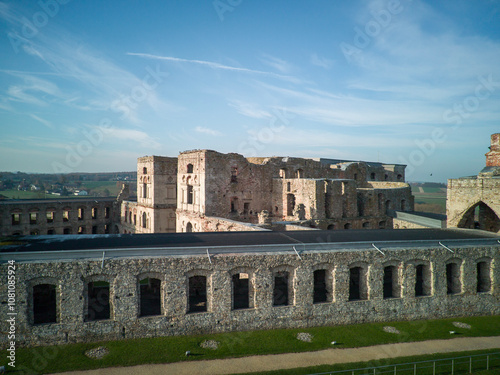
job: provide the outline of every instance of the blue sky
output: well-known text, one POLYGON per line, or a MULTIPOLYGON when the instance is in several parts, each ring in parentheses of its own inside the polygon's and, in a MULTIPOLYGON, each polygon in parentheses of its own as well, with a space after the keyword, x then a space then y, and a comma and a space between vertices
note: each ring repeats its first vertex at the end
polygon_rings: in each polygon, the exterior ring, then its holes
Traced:
POLYGON ((264 0, 167 1, 25 0, 0 2, 0 170, 36 172, 117 171, 135 170, 136 157, 147 155, 176 156, 180 151, 206 148, 224 152, 237 152, 249 156, 289 156, 338 158, 408 164, 408 181, 439 181, 477 173, 484 165, 490 134, 500 132, 500 0, 465 1, 371 0, 334 1, 264 0))

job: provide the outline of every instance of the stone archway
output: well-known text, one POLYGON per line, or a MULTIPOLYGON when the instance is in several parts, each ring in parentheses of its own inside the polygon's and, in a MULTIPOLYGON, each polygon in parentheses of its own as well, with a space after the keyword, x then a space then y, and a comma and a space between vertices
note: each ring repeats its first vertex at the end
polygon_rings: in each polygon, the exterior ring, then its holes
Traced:
POLYGON ((500 219, 498 215, 487 204, 482 201, 480 201, 468 208, 465 212, 459 221, 457 227, 462 228, 474 229, 478 229, 493 232, 500 232, 500 219))

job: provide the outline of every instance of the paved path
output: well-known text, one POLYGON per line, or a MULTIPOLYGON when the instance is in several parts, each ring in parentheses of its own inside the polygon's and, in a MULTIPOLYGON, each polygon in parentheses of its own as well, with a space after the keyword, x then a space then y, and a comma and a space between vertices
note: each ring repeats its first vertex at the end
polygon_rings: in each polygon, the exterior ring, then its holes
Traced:
MULTIPOLYGON (((500 348, 500 336, 494 337, 469 337, 408 343, 391 344, 357 348, 341 349, 330 349, 312 352, 295 353, 246 357, 204 361, 181 362, 166 364, 143 365, 130 367, 110 368, 96 370, 69 372, 63 374, 68 375, 194 375, 222 375, 296 368, 330 364, 357 362, 365 362, 387 358, 463 351, 500 348)), ((375 363, 375 365, 383 365, 383 363, 375 363)))

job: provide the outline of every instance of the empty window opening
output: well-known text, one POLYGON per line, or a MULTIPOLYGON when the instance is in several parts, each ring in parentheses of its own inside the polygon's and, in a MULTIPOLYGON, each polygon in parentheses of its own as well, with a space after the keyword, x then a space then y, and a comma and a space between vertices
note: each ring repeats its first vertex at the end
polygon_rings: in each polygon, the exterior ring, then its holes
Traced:
POLYGON ((31 225, 35 225, 37 222, 37 213, 35 212, 33 212, 29 214, 30 216, 30 223, 31 225))
POLYGON ((279 209, 278 206, 275 206, 275 213, 278 213, 279 209))
POLYGON ((96 226, 92 226, 92 234, 97 234, 98 230, 98 227, 96 226))
POLYGON ((143 212, 142 217, 142 226, 143 228, 147 228, 147 216, 145 212, 143 212))
POLYGON ((478 293, 489 292, 491 291, 491 285, 490 266, 489 262, 483 262, 485 261, 481 262, 477 262, 477 291, 478 293))
POLYGON ((372 179, 370 180, 375 180, 376 176, 376 174, 375 173, 371 173, 370 178, 372 179))
POLYGON ((400 296, 397 267, 393 266, 384 266, 383 287, 383 298, 399 298, 400 296))
POLYGON ((386 182, 389 178, 389 175, 387 174, 384 175, 384 179, 386 182))
POLYGON ((39 231, 37 230, 33 230, 35 231, 31 231, 30 234, 31 235, 39 235, 39 231))
POLYGON ((282 168, 279 173, 280 178, 287 178, 287 176, 286 169, 282 168))
POLYGON ((93 207, 91 213, 92 215, 92 219, 97 219, 97 217, 98 209, 94 207, 94 209, 93 207))
POLYGON ((237 181, 238 172, 238 168, 236 166, 232 166, 234 167, 231 167, 231 183, 236 183, 237 181))
POLYGON ((147 190, 147 184, 145 183, 143 183, 143 198, 147 198, 148 197, 147 190))
POLYGON ((85 226, 79 226, 78 228, 78 232, 76 233, 80 234, 84 234, 85 232, 85 226))
POLYGON ((20 223, 21 218, 21 214, 17 213, 13 213, 15 214, 12 214, 12 225, 19 225, 20 223))
POLYGON ((187 165, 187 173, 193 173, 194 169, 193 163, 192 165, 191 163, 187 165))
POLYGON ((52 223, 54 220, 55 213, 52 211, 47 211, 46 213, 47 223, 52 223))
POLYGON ((345 225, 344 223, 344 229, 347 229, 345 230, 350 229, 351 229, 351 224, 350 223, 346 223, 345 225))
POLYGON ((84 218, 84 208, 78 208, 78 220, 83 220, 84 218))
POLYGON ((358 174, 356 173, 354 173, 354 180, 357 180, 358 178, 358 174))
POLYGON ((135 213, 133 216, 133 222, 135 226, 137 222, 137 216, 135 213))
POLYGON ((246 215, 249 213, 250 203, 246 202, 245 204, 244 202, 244 207, 243 214, 246 215))
POLYGON ((446 266, 447 289, 447 294, 457 294, 461 292, 460 270, 460 266, 458 264, 454 263, 448 263, 446 266))
POLYGON ((69 220, 69 210, 64 210, 63 213, 63 222, 68 222, 69 220))
POLYGON ((289 182, 287 182, 287 192, 290 192, 291 190, 291 183, 289 182))
POLYGON ((334 230, 335 228, 335 224, 331 224, 329 225, 328 225, 327 229, 330 230, 334 230))
POLYGON ((188 222, 186 226, 186 232, 193 232, 193 226, 191 222, 188 222))
POLYGON ((34 324, 57 323, 56 291, 56 286, 51 284, 40 284, 33 287, 33 319, 34 324))
POLYGON ((147 174, 147 167, 143 167, 143 174, 147 174))
POLYGON ((358 193, 357 196, 357 202, 358 216, 362 217, 363 216, 365 215, 365 203, 362 194, 358 193))
POLYGON ((368 222, 364 222, 362 225, 363 228, 365 229, 369 229, 370 227, 370 223, 368 222))
POLYGON ((187 188, 187 204, 193 204, 194 199, 193 198, 193 187, 192 185, 188 185, 187 188))
POLYGON ((400 181, 402 180, 403 176, 400 174, 397 175, 397 180, 400 181))
POLYGON ((388 216, 390 209, 391 211, 391 202, 390 200, 386 200, 385 205, 385 211, 388 216))
POLYGON ((235 197, 231 199, 230 210, 231 208, 231 213, 236 213, 238 211, 239 207, 238 199, 239 198, 235 197))
POLYGON ((379 229, 385 229, 386 227, 386 221, 380 221, 379 224, 379 229))
POLYGON ((293 194, 287 194, 287 216, 293 216, 293 212, 295 207, 295 195, 293 194))
POLYGON ((299 169, 295 172, 295 176, 297 179, 304 178, 304 173, 302 169, 299 169))
POLYGON ((288 291, 289 273, 285 271, 286 272, 277 272, 274 277, 273 303, 274 306, 285 306, 289 304, 288 291))
POLYGON ((232 276, 233 296, 233 310, 241 309, 245 309, 250 307, 249 288, 249 275, 245 273, 240 273, 232 276))
POLYGON ((72 230, 71 232, 71 228, 67 228, 69 227, 63 229, 63 234, 71 234, 72 230))
POLYGON ((189 301, 188 312, 207 312, 207 284, 205 276, 193 276, 189 278, 189 301))
POLYGON ((110 232, 110 226, 109 224, 105 224, 104 227, 104 232, 105 234, 109 234, 110 232))
POLYGON ((406 201, 407 200, 403 199, 401 201, 401 210, 404 211, 406 210, 406 201))
POLYGON ((109 283, 105 281, 97 281, 88 283, 88 292, 87 297, 88 307, 86 321, 103 320, 110 319, 110 305, 109 296, 110 292, 109 283))
POLYGON ((431 294, 430 277, 430 270, 428 266, 424 265, 416 265, 415 286, 415 297, 428 296, 431 294))
POLYGON ((313 303, 322 303, 328 301, 328 292, 326 278, 326 270, 324 269, 314 271, 314 284, 313 303))
POLYGON ((161 280, 154 278, 146 278, 139 281, 140 301, 140 316, 148 316, 161 315, 161 280))
POLYGON ((105 207, 105 214, 104 216, 107 220, 110 216, 110 207, 105 207))
POLYGON ((366 281, 365 279, 366 275, 362 267, 350 267, 349 291, 349 301, 359 300, 363 300, 367 299, 366 281))
POLYGON ((53 229, 48 229, 47 231, 47 235, 53 235, 55 234, 55 230, 53 229))

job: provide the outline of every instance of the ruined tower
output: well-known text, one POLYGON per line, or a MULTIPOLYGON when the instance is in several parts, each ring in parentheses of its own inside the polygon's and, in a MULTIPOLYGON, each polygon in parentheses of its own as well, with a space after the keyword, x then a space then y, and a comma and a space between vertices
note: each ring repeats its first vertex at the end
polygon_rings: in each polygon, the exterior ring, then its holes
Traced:
POLYGON ((491 143, 490 150, 489 152, 485 154, 486 158, 486 166, 489 167, 500 167, 500 133, 496 133, 491 135, 491 143))

